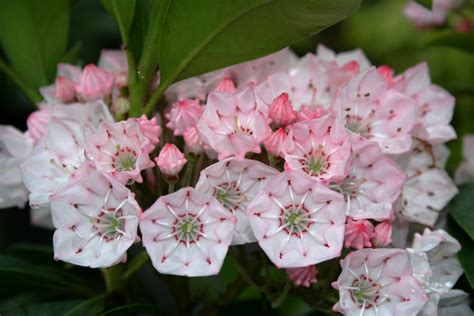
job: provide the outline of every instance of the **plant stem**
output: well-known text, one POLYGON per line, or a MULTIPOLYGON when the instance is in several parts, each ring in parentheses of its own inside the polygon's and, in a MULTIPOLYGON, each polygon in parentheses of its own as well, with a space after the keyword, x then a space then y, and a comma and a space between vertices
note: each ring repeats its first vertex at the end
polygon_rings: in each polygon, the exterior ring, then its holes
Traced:
POLYGON ((101 268, 101 270, 104 280, 106 286, 107 292, 114 292, 119 291, 123 288, 124 284, 124 280, 122 279, 123 267, 124 266, 118 265, 107 268, 101 268))
POLYGON ((182 183, 182 187, 184 187, 192 185, 194 173, 194 168, 198 157, 191 153, 190 153, 186 155, 187 160, 188 160, 185 173, 183 179, 182 183))
POLYGON ((149 256, 147 252, 148 251, 143 250, 140 254, 133 258, 128 265, 128 267, 124 274, 123 272, 122 279, 128 280, 126 279, 128 279, 138 271, 144 264, 148 262, 149 256))
POLYGON ((279 296, 276 300, 272 302, 272 308, 276 309, 281 306, 281 305, 284 301, 286 298, 288 294, 290 289, 291 289, 292 285, 290 281, 287 281, 284 288, 283 289, 279 296))
POLYGON ((168 194, 170 194, 174 192, 175 190, 175 185, 177 181, 178 180, 172 180, 166 179, 166 181, 168 185, 168 194))
POLYGON ((8 65, 2 60, 0 60, 0 70, 2 70, 15 84, 32 103, 36 105, 36 104, 42 100, 42 98, 39 93, 32 89, 27 86, 12 68, 8 65))

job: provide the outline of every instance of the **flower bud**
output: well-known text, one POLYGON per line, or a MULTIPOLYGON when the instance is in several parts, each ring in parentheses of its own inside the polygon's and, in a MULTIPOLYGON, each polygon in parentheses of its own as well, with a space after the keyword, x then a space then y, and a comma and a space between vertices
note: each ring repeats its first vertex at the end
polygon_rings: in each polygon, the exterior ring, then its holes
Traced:
POLYGON ((58 76, 55 81, 55 84, 53 93, 54 97, 55 97, 63 102, 70 102, 74 100, 76 93, 75 89, 74 82, 68 78, 63 76, 58 76))
POLYGON ((173 144, 167 143, 162 149, 159 155, 155 160, 156 163, 161 171, 165 176, 170 177, 177 176, 183 167, 187 163, 187 159, 184 156, 182 152, 173 144))
POLYGON ((293 107, 289 100, 289 97, 287 93, 283 93, 276 98, 275 98, 269 108, 269 115, 272 120, 272 122, 279 126, 285 126, 295 121, 296 117, 296 113, 293 109, 293 107))
POLYGON ((111 93, 115 80, 115 76, 111 73, 104 70, 98 67, 93 64, 88 64, 84 69, 79 83, 75 87, 77 92, 80 96, 86 100, 91 101, 105 98, 107 96, 111 93))
POLYGON ((390 221, 387 220, 378 224, 375 228, 375 233, 372 239, 372 242, 375 247, 387 247, 391 242, 392 229, 392 225, 390 221))
POLYGON ((281 128, 276 131, 272 133, 272 135, 263 142, 264 145, 267 152, 276 157, 280 156, 282 153, 282 147, 286 140, 288 135, 287 134, 286 130, 283 128, 281 128))
POLYGON ((227 77, 225 77, 217 86, 214 90, 214 92, 235 92, 236 88, 234 83, 231 78, 227 77))
POLYGON ((346 248, 350 248, 361 249, 365 247, 372 247, 371 239, 375 235, 373 224, 369 221, 364 219, 362 220, 353 220, 349 217, 345 226, 345 233, 344 244, 346 248))

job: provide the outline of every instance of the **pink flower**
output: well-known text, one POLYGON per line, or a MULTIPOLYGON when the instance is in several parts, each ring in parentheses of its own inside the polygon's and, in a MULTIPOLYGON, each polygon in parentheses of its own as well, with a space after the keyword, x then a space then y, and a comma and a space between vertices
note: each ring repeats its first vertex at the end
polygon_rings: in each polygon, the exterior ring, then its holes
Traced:
POLYGON ((335 114, 344 124, 347 130, 361 138, 378 144, 384 153, 399 154, 408 151, 410 148, 412 139, 410 134, 415 122, 415 103, 411 99, 400 93, 392 90, 388 90, 385 80, 381 77, 376 68, 373 67, 355 77, 340 88, 331 108, 335 114))
POLYGON ((455 175, 455 180, 457 184, 461 184, 474 181, 474 135, 465 135, 463 138, 463 160, 456 170, 455 175))
POLYGON ((387 247, 391 242, 392 229, 392 225, 391 221, 387 220, 376 225, 375 229, 375 233, 372 239, 372 242, 375 247, 387 247))
POLYGON ((297 121, 303 121, 310 120, 321 117, 323 116, 325 111, 323 107, 319 106, 313 107, 303 105, 297 113, 297 121))
POLYGON ((353 220, 349 216, 345 225, 345 232, 344 245, 346 248, 350 248, 361 249, 365 247, 372 247, 371 238, 373 238, 375 234, 373 225, 367 220, 353 220))
POLYGON ((101 99, 103 99, 111 94, 112 90, 115 80, 115 76, 111 73, 95 66, 94 64, 88 64, 84 69, 79 83, 75 87, 78 94, 80 96, 84 99, 90 101, 101 99))
POLYGON ((301 172, 295 171, 287 171, 279 175, 274 176, 249 205, 247 213, 252 229, 261 247, 273 263, 279 268, 287 268, 304 267, 331 259, 340 255, 344 236, 344 228, 345 216, 343 206, 343 197, 339 194, 318 183, 318 181, 301 172))
MULTIPOLYGON (((354 61, 357 65, 357 68, 361 71, 365 71, 372 65, 361 49, 356 49, 351 51, 343 52, 337 54, 333 51, 321 44, 317 45, 317 57, 326 62, 336 62, 340 66, 347 65, 354 61)), ((360 71, 356 71, 357 74, 360 71)))
POLYGON ((58 76, 55 81, 55 89, 53 93, 54 96, 63 102, 66 103, 70 102, 74 100, 76 94, 74 82, 66 77, 58 76))
POLYGON ((413 148, 410 152, 396 158, 402 168, 407 175, 407 180, 404 185, 402 194, 395 206, 398 215, 409 221, 417 222, 425 225, 432 226, 436 221, 439 213, 458 192, 457 188, 444 169, 444 164, 447 157, 446 149, 440 145, 434 147, 421 143, 415 143, 413 148))
POLYGON ((233 93, 220 93, 216 92, 209 95, 204 114, 196 126, 204 142, 217 152, 219 160, 232 156, 243 159, 247 152, 261 153, 260 143, 270 136, 271 132, 267 110, 267 106, 256 94, 254 88, 251 86, 233 93))
POLYGON ((287 139, 288 135, 285 129, 286 128, 279 128, 279 129, 272 133, 272 135, 266 139, 263 143, 265 148, 267 152, 276 157, 281 156, 282 154, 282 150, 283 146, 287 139))
POLYGON ((101 52, 100 58, 98 62, 98 67, 115 75, 115 86, 120 88, 128 86, 128 64, 126 58, 125 52, 122 50, 113 50, 103 49, 101 52))
POLYGON ((159 156, 155 160, 156 164, 160 169, 163 174, 169 177, 177 176, 183 167, 187 163, 187 159, 184 156, 182 152, 173 144, 169 143, 164 145, 164 146, 160 152, 159 156))
POLYGON ((405 173, 399 167, 396 162, 382 153, 377 145, 373 144, 367 144, 353 152, 349 174, 339 183, 335 183, 331 185, 332 188, 342 193, 346 200, 346 214, 355 219, 368 219, 383 220, 389 218, 393 208, 393 204, 401 194, 406 177, 405 173))
POLYGON ((420 4, 414 1, 410 1, 412 2, 407 3, 403 9, 403 12, 406 17, 420 29, 426 29, 434 27, 440 26, 445 23, 446 16, 446 12, 438 10, 431 10, 420 4))
POLYGON ((432 84, 427 63, 422 63, 408 69, 401 75, 397 79, 396 88, 412 98, 416 103, 416 123, 412 132, 413 136, 417 137, 434 144, 443 143, 456 138, 456 133, 450 122, 453 116, 455 99, 445 90, 438 86, 432 84))
POLYGON ((53 217, 53 222, 56 229, 53 237, 54 253, 55 259, 82 266, 93 267, 108 267, 126 259, 126 250, 137 240, 138 217, 141 211, 132 193, 123 185, 98 171, 90 174, 70 183, 51 196, 51 206, 53 217))
POLYGON ((124 184, 131 180, 141 183, 143 180, 140 173, 142 170, 155 166, 149 157, 149 152, 154 148, 149 146, 149 140, 145 137, 141 131, 139 123, 135 121, 120 121, 122 122, 110 123, 106 122, 102 123, 94 135, 88 139, 85 151, 86 157, 94 163, 97 169, 110 175, 118 181, 124 184))
POLYGON ((0 208, 18 207, 23 208, 28 199, 28 192, 24 186, 19 167, 20 163, 30 154, 33 148, 33 140, 12 126, 0 125, 0 208))
POLYGON ((33 112, 28 116, 27 121, 27 125, 28 129, 27 132, 30 137, 37 143, 43 139, 46 134, 47 130, 47 125, 48 125, 52 110, 50 106, 44 106, 38 110, 33 112))
POLYGON ((384 79, 390 88, 394 83, 394 70, 390 67, 387 65, 382 65, 377 68, 377 70, 379 73, 384 79))
POLYGON ((278 174, 278 171, 257 161, 248 159, 240 160, 234 158, 230 158, 214 164, 201 171, 200 177, 196 185, 196 189, 204 193, 215 197, 225 208, 233 213, 236 217, 237 221, 232 240, 232 245, 255 242, 256 240, 251 228, 246 214, 248 206, 259 192, 263 189, 268 182, 271 176, 278 174))
POLYGON ((137 122, 138 122, 140 129, 143 135, 149 140, 150 144, 149 148, 146 149, 150 152, 154 150, 156 145, 159 144, 160 138, 162 131, 161 127, 158 125, 156 116, 151 119, 149 119, 145 116, 147 115, 143 115, 139 118, 133 119, 131 119, 137 122))
POLYGON ((216 92, 227 92, 232 93, 236 91, 236 88, 234 83, 232 79, 228 77, 224 77, 213 91, 216 92))
POLYGON ((288 276, 294 283, 297 286, 311 287, 311 283, 312 284, 317 282, 316 275, 318 272, 315 265, 310 265, 310 266, 298 268, 287 268, 286 271, 288 275, 288 276))
POLYGON ((287 93, 283 93, 275 98, 271 104, 269 108, 269 116, 272 120, 272 122, 278 126, 285 126, 295 121, 296 117, 296 113, 293 108, 288 98, 289 98, 287 93))
POLYGON ((215 275, 219 272, 231 241, 236 219, 233 215, 219 204, 215 199, 192 188, 187 187, 169 195, 162 196, 140 217, 140 226, 144 244, 155 268, 161 273, 188 276, 200 276, 215 275))
POLYGON ((101 122, 112 122, 113 120, 105 104, 101 101, 82 104, 71 104, 67 106, 56 106, 52 108, 46 135, 33 151, 20 165, 24 184, 30 192, 29 201, 32 206, 42 206, 47 205, 50 195, 73 178, 85 160, 84 153, 87 138, 91 136, 99 126, 101 122))
POLYGON ((412 270, 407 252, 401 249, 365 249, 352 252, 341 262, 342 272, 337 281, 332 284, 339 292, 339 301, 332 310, 348 315, 417 315, 428 299, 420 284, 412 275, 412 270))
POLYGON ((183 137, 188 151, 193 153, 193 154, 197 155, 203 152, 204 150, 204 144, 195 126, 189 128, 184 132, 183 137))
POLYGON ((286 162, 286 168, 293 170, 300 170, 319 180, 342 180, 347 174, 349 165, 348 162, 351 152, 351 148, 348 136, 343 126, 338 123, 334 117, 328 115, 317 119, 306 121, 296 123, 288 127, 289 132, 287 140, 282 148, 283 156, 286 162))
POLYGON ((177 136, 183 135, 184 132, 189 128, 195 126, 198 121, 201 117, 204 110, 204 108, 199 105, 199 101, 196 100, 182 99, 173 104, 171 111, 167 113, 166 118, 170 121, 165 125, 174 131, 174 135, 177 136))

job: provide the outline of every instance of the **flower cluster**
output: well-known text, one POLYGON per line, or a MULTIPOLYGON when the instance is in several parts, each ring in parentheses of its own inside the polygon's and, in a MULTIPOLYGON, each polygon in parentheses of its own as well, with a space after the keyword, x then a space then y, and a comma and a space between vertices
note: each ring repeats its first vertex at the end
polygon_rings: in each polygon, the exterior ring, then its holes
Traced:
MULTIPOLYGON (((28 129, 24 134, 7 125, 0 128, 0 207, 21 206, 28 200, 34 214, 41 210, 42 217, 33 217, 45 225, 44 214, 51 214, 54 230, 54 258, 81 266, 107 267, 126 260, 127 250, 134 243, 142 243, 159 273, 190 276, 218 275, 229 247, 256 242, 276 268, 285 268, 295 286, 315 284, 319 264, 346 255, 341 261, 342 273, 332 284, 339 292, 339 300, 333 310, 350 315, 434 315, 447 299, 466 294, 452 289, 462 270, 454 255, 460 248, 459 243, 444 231, 426 229, 423 235, 417 234, 411 248, 407 248, 409 223, 433 228, 440 213, 458 190, 444 168, 449 152, 443 144, 457 137, 451 123, 455 99, 445 90, 431 82, 427 64, 421 63, 398 75, 388 66, 374 67, 360 50, 337 54, 320 45, 317 52, 298 58, 288 49, 266 57, 174 83, 166 92, 164 102, 168 105, 154 117, 124 118, 128 110, 126 59, 122 51, 104 51, 97 66, 59 65, 55 84, 41 89, 45 99, 28 119, 28 129), (140 205, 152 205, 143 211, 140 205)), ((457 179, 461 182, 473 171, 472 154, 468 154, 457 179)), ((472 138, 465 142, 471 150, 472 138)))

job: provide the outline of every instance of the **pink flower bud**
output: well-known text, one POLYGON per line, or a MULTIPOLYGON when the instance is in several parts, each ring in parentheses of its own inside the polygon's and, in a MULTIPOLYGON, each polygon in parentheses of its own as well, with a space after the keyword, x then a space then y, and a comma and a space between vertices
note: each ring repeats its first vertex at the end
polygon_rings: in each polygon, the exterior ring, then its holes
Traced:
POLYGON ((234 83, 231 78, 227 77, 225 77, 217 86, 214 90, 214 92, 231 92, 231 93, 236 91, 236 88, 234 83))
POLYGON ((197 122, 200 118, 205 108, 199 105, 199 101, 195 100, 186 99, 182 99, 174 103, 169 113, 166 114, 166 118, 170 121, 165 125, 174 131, 174 136, 180 136, 190 127, 195 126, 197 122))
POLYGON ((303 105, 297 113, 297 120, 300 121, 305 121, 315 119, 323 116, 324 114, 324 108, 320 106, 316 106, 314 107, 303 105))
POLYGON ((183 136, 187 149, 194 154, 198 155, 204 151, 204 144, 196 128, 194 127, 190 127, 185 131, 183 136))
POLYGON ((354 60, 353 60, 344 64, 341 68, 341 70, 345 72, 352 73, 353 75, 357 75, 360 71, 360 66, 358 62, 354 60))
POLYGON ((38 142, 46 135, 47 127, 51 114, 51 107, 43 107, 43 108, 34 112, 30 114, 27 120, 28 133, 35 142, 36 143, 38 142))
POLYGON ((272 135, 263 142, 264 145, 267 152, 274 156, 279 157, 282 153, 282 147, 286 140, 288 135, 285 129, 286 128, 281 128, 276 131, 272 133, 272 135))
POLYGON ((285 126, 295 121, 296 117, 296 113, 293 109, 293 107, 289 100, 289 95, 286 93, 282 93, 273 101, 269 108, 269 116, 272 120, 272 122, 279 126, 285 126))
POLYGON ((387 247, 391 242, 392 229, 392 225, 390 221, 388 220, 378 224, 375 228, 375 233, 372 239, 372 243, 373 243, 375 247, 387 247))
POLYGON ((140 129, 143 134, 150 142, 153 148, 159 143, 162 130, 160 126, 158 125, 156 116, 151 119, 147 119, 146 115, 142 115, 141 117, 136 119, 140 127, 140 129))
POLYGON ((76 92, 75 89, 74 82, 68 78, 63 76, 58 76, 55 81, 55 85, 53 93, 54 96, 63 102, 70 102, 74 100, 76 92))
POLYGON ((386 82, 390 85, 394 82, 394 70, 390 67, 386 65, 381 65, 383 66, 379 66, 377 69, 380 75, 384 78, 386 82))
POLYGON ((309 287, 312 286, 310 285, 317 282, 316 275, 318 272, 315 265, 310 265, 310 266, 298 268, 287 268, 286 270, 289 278, 294 282, 296 286, 300 286, 309 287))
POLYGON ((346 248, 350 248, 361 249, 365 247, 372 247, 372 243, 370 241, 371 238, 373 238, 375 233, 373 225, 367 220, 353 220, 349 217, 345 226, 345 237, 344 244, 346 248))
POLYGON ((94 64, 88 64, 84 69, 79 83, 75 87, 77 92, 80 96, 86 100, 92 101, 105 98, 106 96, 110 95, 115 81, 115 77, 113 74, 95 66, 94 64))
POLYGON ((159 155, 155 160, 156 163, 160 169, 163 174, 167 176, 177 176, 183 167, 187 163, 187 159, 184 156, 182 152, 173 144, 167 143, 162 149, 159 155))

